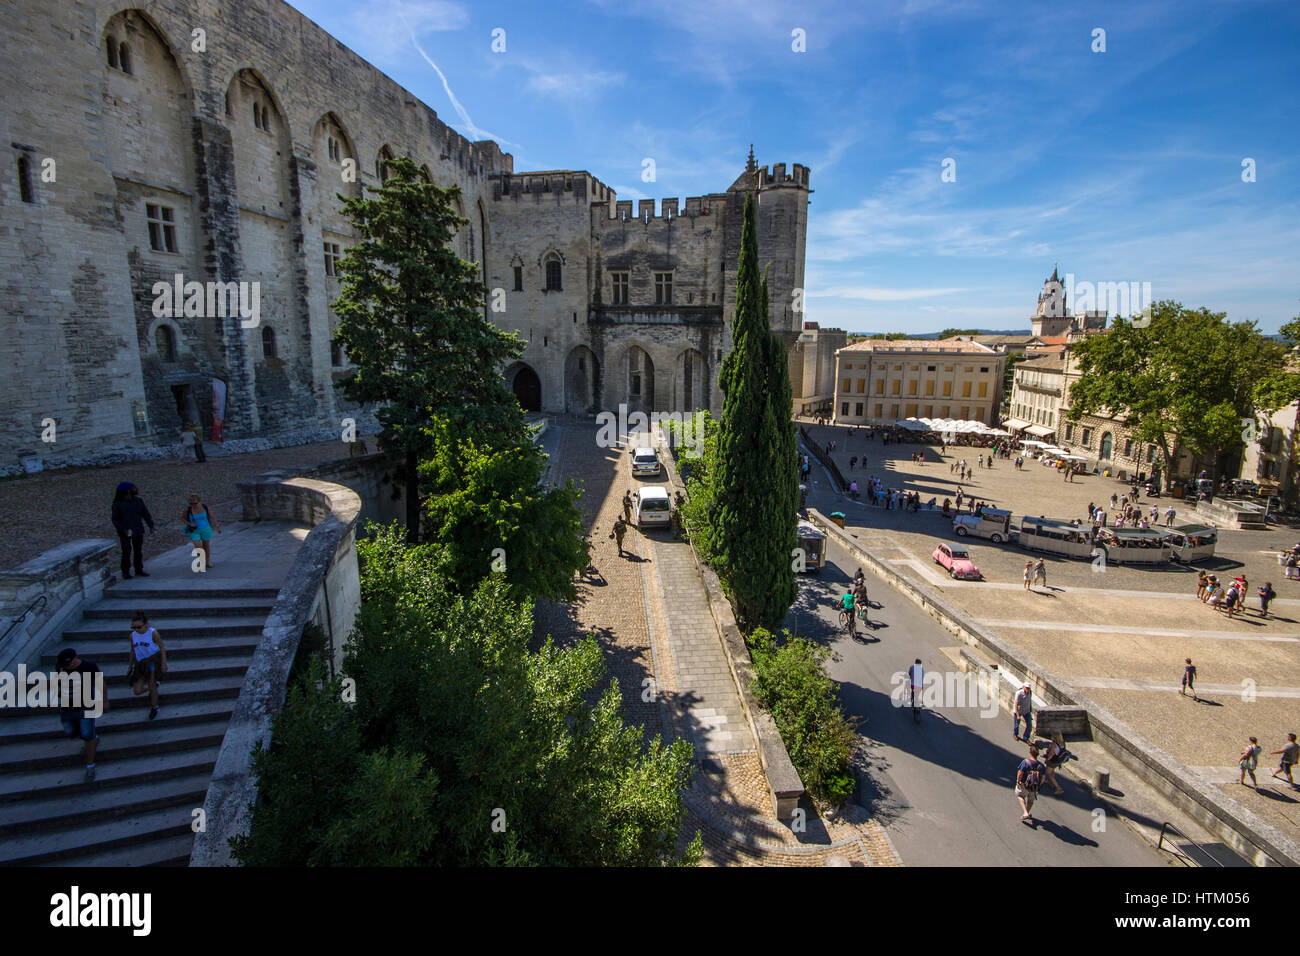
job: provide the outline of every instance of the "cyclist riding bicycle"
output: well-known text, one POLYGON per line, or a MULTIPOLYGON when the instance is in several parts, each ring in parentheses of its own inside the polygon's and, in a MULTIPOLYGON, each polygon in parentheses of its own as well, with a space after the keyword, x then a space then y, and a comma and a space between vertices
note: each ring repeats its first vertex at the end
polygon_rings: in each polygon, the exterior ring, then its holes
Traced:
POLYGON ((842 612, 847 615, 849 629, 853 630, 855 626, 855 602, 853 593, 846 592, 841 596, 842 612))
POLYGON ((921 661, 918 657, 908 670, 908 674, 912 697, 911 702, 914 710, 920 703, 924 680, 924 669, 921 661))

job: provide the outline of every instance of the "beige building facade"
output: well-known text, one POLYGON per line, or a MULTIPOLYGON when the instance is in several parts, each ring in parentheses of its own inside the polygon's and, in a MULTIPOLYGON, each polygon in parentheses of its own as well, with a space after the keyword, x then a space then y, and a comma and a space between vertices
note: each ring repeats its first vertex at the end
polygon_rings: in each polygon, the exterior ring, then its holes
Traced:
POLYGON ((836 353, 836 380, 833 407, 834 422, 842 424, 890 424, 906 418, 949 418, 995 424, 1006 355, 979 343, 967 341, 906 339, 902 340, 867 340, 839 349, 836 353))

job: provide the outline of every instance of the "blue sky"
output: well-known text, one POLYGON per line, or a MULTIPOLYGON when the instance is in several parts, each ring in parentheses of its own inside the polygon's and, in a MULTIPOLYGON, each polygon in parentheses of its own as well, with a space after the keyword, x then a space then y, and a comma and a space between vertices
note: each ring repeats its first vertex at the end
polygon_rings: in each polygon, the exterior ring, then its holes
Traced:
POLYGON ((946 327, 1027 328, 1042 283, 1057 262, 1081 282, 1151 282, 1152 295, 1256 320, 1267 333, 1300 312, 1300 6, 1295 0, 1177 0, 1136 3, 985 2, 981 0, 801 0, 555 0, 509 3, 486 0, 295 0, 292 4, 433 107, 444 120, 471 138, 494 138, 515 157, 515 169, 588 169, 625 199, 679 197, 723 190, 740 174, 751 141, 759 164, 799 162, 811 168, 805 318, 852 331, 930 332, 946 327), (655 159, 656 182, 642 182, 643 159, 655 159), (1241 181, 1245 158, 1254 159, 1256 182, 1241 181), (943 160, 955 161, 955 182, 941 181, 943 160), (505 31, 505 53, 490 48, 497 28, 505 31), (1097 28, 1105 31, 1105 52, 1092 52, 1097 28), (795 29, 804 31, 806 51, 793 51, 795 29))

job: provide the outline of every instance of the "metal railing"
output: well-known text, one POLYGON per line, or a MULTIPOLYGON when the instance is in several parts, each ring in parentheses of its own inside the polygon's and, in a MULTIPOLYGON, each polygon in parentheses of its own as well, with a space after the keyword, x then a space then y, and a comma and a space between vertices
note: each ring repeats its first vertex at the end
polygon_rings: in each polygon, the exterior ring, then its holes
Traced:
MULTIPOLYGON (((1186 841, 1190 846, 1194 847, 1202 853, 1213 863, 1220 868, 1224 867, 1223 863, 1217 859, 1204 847, 1189 837, 1171 823, 1167 821, 1163 823, 1157 846, 1158 850, 1162 849, 1166 831, 1176 834, 1186 841)), ((1179 847, 1171 840, 1171 852, 1186 860, 1192 865, 1201 866, 1179 847)))
POLYGON ((32 601, 24 611, 17 617, 12 620, 9 626, 0 637, 0 644, 3 644, 12 632, 38 605, 43 608, 47 601, 46 595, 42 594, 32 601))

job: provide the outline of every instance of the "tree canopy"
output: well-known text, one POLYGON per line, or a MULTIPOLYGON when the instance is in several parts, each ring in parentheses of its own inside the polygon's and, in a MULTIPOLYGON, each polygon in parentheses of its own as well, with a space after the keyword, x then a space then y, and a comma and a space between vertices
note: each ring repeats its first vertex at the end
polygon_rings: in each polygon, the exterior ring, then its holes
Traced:
POLYGON ((1224 313, 1184 308, 1180 303, 1166 300, 1154 304, 1149 325, 1142 327, 1120 317, 1105 334, 1091 335, 1071 347, 1081 377, 1070 385, 1068 419, 1077 422, 1086 414, 1113 414, 1133 429, 1137 440, 1159 446, 1167 471, 1173 434, 1197 456, 1212 456, 1242 445, 1250 432, 1243 419, 1254 420, 1268 394, 1260 389, 1284 370, 1286 354, 1284 346, 1263 336, 1254 322, 1229 322, 1224 313))
POLYGON ((485 316, 486 289, 479 277, 479 265, 458 259, 450 244, 467 221, 455 212, 458 187, 440 188, 426 181, 412 160, 403 156, 387 163, 388 178, 372 197, 347 198, 343 207, 359 239, 343 256, 341 294, 332 306, 340 321, 333 340, 344 348, 353 371, 338 385, 348 399, 362 404, 377 403, 381 446, 405 460, 405 474, 408 541, 418 541, 420 508, 418 463, 433 454, 433 421, 440 418, 479 438, 489 434, 506 441, 524 435, 523 412, 497 371, 523 352, 520 339, 495 327, 485 316))
POLYGON ((596 866, 694 865, 702 855, 701 839, 681 840, 685 810, 681 795, 692 773, 692 748, 680 739, 666 746, 623 719, 619 689, 608 677, 601 649, 592 636, 562 650, 548 642, 531 651, 532 605, 516 599, 501 576, 489 576, 468 596, 457 594, 448 572, 453 559, 440 545, 405 546, 393 527, 360 541, 362 602, 343 670, 355 683, 355 703, 345 702, 338 680, 327 685, 316 668, 295 686, 274 722, 271 748, 254 751, 259 793, 247 836, 234 841, 235 858, 245 865, 596 866))

